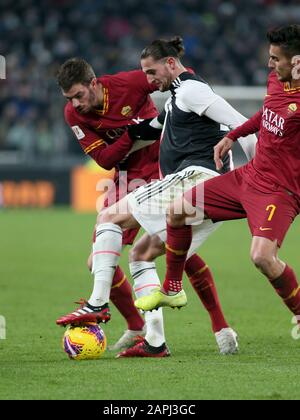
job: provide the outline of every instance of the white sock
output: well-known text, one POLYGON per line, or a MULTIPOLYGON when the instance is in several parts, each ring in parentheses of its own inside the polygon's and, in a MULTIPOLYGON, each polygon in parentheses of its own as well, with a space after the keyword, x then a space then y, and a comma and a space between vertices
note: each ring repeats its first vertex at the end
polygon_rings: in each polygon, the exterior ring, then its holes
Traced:
MULTIPOLYGON (((160 287, 160 281, 156 270, 156 266, 154 262, 149 262, 140 261, 136 262, 130 263, 130 269, 131 275, 134 281, 134 289, 136 297, 139 298, 149 294, 154 287, 160 287)), ((162 307, 159 310, 145 313, 146 331, 145 339, 151 346, 158 347, 165 343, 165 338, 162 307)))
POLYGON ((117 225, 110 223, 97 225, 96 234, 96 240, 93 246, 93 263, 94 285, 92 294, 88 302, 93 306, 101 306, 109 302, 109 298, 113 279, 116 267, 118 264, 122 249, 122 229, 117 225))

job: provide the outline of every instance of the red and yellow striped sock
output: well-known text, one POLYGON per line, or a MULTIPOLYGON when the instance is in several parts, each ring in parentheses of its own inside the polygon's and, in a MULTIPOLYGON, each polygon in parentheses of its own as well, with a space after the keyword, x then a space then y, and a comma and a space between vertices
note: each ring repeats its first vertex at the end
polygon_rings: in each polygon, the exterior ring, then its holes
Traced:
MULTIPOLYGON (((300 316, 300 287, 295 274, 293 270, 287 265, 283 273, 279 278, 274 280, 269 280, 279 296, 281 297, 285 304, 294 315, 300 316)), ((298 320, 299 324, 300 324, 300 319, 298 320)))
POLYGON ((167 226, 166 258, 167 268, 165 280, 163 285, 163 289, 167 292, 177 293, 182 290, 182 281, 183 273, 186 261, 187 254, 189 250, 191 244, 192 238, 192 230, 191 226, 185 226, 178 228, 174 228, 168 225, 167 226))
POLYGON ((224 328, 228 328, 228 325, 224 317, 218 296, 217 290, 214 281, 213 276, 209 268, 203 260, 196 254, 195 254, 187 260, 185 267, 186 273, 194 289, 208 312, 212 322, 212 328, 214 333, 218 332, 224 328))
POLYGON ((113 281, 110 295, 110 299, 127 322, 129 330, 138 331, 142 330, 144 326, 144 321, 136 307, 135 308, 132 293, 132 288, 126 276, 119 266, 116 269, 113 281))

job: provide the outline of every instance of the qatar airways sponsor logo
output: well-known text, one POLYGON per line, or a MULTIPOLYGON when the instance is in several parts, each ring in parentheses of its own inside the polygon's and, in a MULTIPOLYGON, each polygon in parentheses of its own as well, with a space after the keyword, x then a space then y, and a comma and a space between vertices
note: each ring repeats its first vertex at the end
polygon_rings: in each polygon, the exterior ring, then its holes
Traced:
MULTIPOLYGON (((108 139, 109 138, 111 140, 115 140, 119 138, 125 133, 126 129, 126 127, 120 127, 122 128, 108 129, 105 133, 108 139)), ((145 120, 138 117, 136 118, 132 119, 132 122, 135 124, 139 124, 145 120)))
POLYGON ((124 126, 123 128, 119 128, 111 129, 107 130, 105 134, 106 134, 107 138, 109 138, 111 140, 115 140, 121 137, 121 135, 125 133, 126 129, 124 126))
POLYGON ((263 111, 263 125, 265 129, 274 134, 278 136, 283 137, 284 133, 285 119, 278 114, 264 106, 263 111))

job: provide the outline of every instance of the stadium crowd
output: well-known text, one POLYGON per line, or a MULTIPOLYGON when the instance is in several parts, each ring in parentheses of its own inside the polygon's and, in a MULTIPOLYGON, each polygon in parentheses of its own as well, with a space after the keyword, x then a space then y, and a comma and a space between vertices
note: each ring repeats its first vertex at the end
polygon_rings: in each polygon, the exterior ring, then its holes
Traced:
POLYGON ((266 50, 265 33, 268 28, 300 20, 300 6, 297 0, 249 0, 245 2, 234 0, 223 1, 219 0, 154 0, 143 2, 139 0, 83 0, 79 2, 72 0, 0 0, 0 54, 5 57, 7 80, 0 80, 0 150, 20 150, 25 158, 31 156, 48 158, 52 156, 82 153, 63 120, 63 103, 55 79, 55 71, 63 61, 72 56, 81 56, 91 63, 98 75, 132 69, 138 65, 141 49, 155 38, 179 35, 184 37, 186 52, 185 63, 198 71, 213 85, 264 85, 266 81, 266 50))

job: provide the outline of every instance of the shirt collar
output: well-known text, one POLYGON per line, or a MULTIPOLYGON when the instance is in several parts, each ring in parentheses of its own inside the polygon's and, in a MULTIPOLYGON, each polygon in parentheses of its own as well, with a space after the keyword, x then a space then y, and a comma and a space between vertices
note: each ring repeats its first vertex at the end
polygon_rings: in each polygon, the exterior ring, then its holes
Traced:
POLYGON ((182 82, 189 79, 193 78, 193 74, 191 74, 191 73, 187 71, 182 73, 171 83, 171 85, 170 89, 173 93, 175 90, 175 89, 179 88, 182 82))

